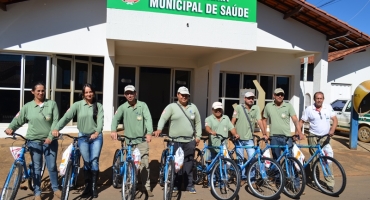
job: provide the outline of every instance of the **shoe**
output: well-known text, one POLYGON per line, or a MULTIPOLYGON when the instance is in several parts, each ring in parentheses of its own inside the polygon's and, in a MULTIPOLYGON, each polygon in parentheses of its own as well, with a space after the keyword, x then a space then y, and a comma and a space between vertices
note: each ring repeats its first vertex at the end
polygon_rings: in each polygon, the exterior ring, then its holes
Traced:
POLYGON ((258 188, 256 184, 257 183, 252 183, 252 187, 255 189, 257 189, 258 188))
POLYGON ((146 190, 148 197, 154 197, 154 195, 150 190, 146 190))
POLYGON ((176 187, 173 188, 173 193, 174 193, 178 192, 178 188, 176 187))
POLYGON ((34 200, 42 200, 40 195, 38 195, 34 197, 34 200))
POLYGON ((189 193, 194 194, 196 194, 196 192, 195 188, 190 188, 189 191, 189 193))
POLYGON ((243 186, 247 181, 248 180, 242 179, 240 183, 240 186, 243 186))
POLYGON ((58 198, 56 199, 61 199, 61 191, 59 190, 55 191, 54 192, 54 196, 55 198, 53 199, 58 198))
POLYGON ((91 186, 92 196, 94 198, 98 198, 97 183, 97 181, 99 177, 98 178, 99 174, 98 171, 91 171, 92 173, 92 185, 91 183, 92 188, 91 186))
POLYGON ((333 191, 334 188, 331 186, 327 186, 327 188, 330 192, 334 192, 333 191))
POLYGON ((91 192, 91 187, 92 189, 91 183, 92 185, 91 180, 91 171, 89 170, 84 170, 84 171, 85 187, 82 193, 82 195, 89 195, 91 192))

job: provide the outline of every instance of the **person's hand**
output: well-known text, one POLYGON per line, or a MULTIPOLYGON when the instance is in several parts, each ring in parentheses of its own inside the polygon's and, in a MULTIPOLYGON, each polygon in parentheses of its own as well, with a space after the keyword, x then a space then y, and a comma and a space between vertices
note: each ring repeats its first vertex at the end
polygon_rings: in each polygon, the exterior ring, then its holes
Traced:
POLYGON ((197 138, 195 141, 196 142, 196 146, 198 146, 200 141, 201 140, 197 138))
POLYGON ((236 134, 232 136, 236 137, 235 138, 235 140, 237 140, 241 137, 237 134, 236 134))
POLYGON ((332 131, 331 129, 329 133, 329 134, 331 138, 334 134, 334 130, 332 131))
POLYGON ((146 142, 149 143, 151 142, 151 136, 152 135, 148 134, 146 136, 146 142))
POLYGON ((4 132, 8 135, 12 135, 13 134, 13 130, 9 128, 7 128, 4 132))
POLYGON ((216 136, 217 133, 214 131, 213 131, 210 133, 214 136, 216 136))
POLYGON ((111 134, 111 139, 113 140, 117 140, 117 132, 113 131, 114 132, 111 132, 110 136, 111 134))
POLYGON ((97 138, 99 134, 100 133, 96 132, 92 134, 91 133, 90 140, 93 140, 97 138))
POLYGON ((270 137, 266 134, 264 134, 263 137, 267 142, 269 138, 270 137))
POLYGON ((297 136, 298 134, 299 138, 296 137, 296 140, 301 140, 305 139, 305 138, 304 134, 300 131, 297 131, 296 134, 297 136))
POLYGON ((52 133, 53 136, 55 137, 59 137, 59 131, 57 130, 53 130, 52 133))
POLYGON ((153 134, 156 138, 157 137, 161 134, 162 130, 156 130, 158 131, 154 131, 153 134))
POLYGON ((48 138, 46 140, 45 138, 44 144, 51 144, 52 140, 48 138))

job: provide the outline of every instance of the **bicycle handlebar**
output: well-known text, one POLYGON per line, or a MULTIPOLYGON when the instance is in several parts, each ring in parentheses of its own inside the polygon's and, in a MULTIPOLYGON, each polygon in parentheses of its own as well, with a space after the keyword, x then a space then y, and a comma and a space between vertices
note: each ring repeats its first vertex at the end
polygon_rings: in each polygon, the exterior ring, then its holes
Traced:
POLYGON ((172 137, 168 135, 164 134, 159 135, 161 136, 164 137, 162 136, 167 136, 169 140, 173 141, 177 139, 183 138, 184 139, 191 139, 189 140, 193 139, 193 136, 184 136, 172 137))
POLYGON ((65 136, 66 136, 74 140, 76 140, 80 138, 87 138, 88 136, 89 135, 77 136, 79 137, 72 136, 68 134, 60 134, 59 137, 59 139, 62 139, 64 135, 65 136))
POLYGON ((130 143, 132 140, 139 139, 144 139, 144 137, 143 136, 131 138, 124 135, 118 135, 117 138, 117 140, 122 141, 124 141, 124 138, 128 139, 130 143))
POLYGON ((27 141, 27 140, 24 136, 17 133, 14 133, 10 136, 12 137, 6 137, 8 138, 16 140, 16 136, 23 138, 22 139, 27 141))

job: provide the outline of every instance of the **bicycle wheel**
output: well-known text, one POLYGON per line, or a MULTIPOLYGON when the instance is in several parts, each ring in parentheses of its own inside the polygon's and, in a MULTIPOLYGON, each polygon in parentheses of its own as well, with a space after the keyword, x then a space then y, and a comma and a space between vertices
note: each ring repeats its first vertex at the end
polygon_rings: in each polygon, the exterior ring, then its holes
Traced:
POLYGON ((293 199, 295 199, 299 198, 302 194, 305 188, 306 183, 306 179, 305 170, 302 165, 296 158, 292 157, 289 157, 284 160, 281 163, 282 170, 284 171, 285 177, 285 186, 283 192, 284 194, 293 199))
POLYGON ((240 180, 241 180, 239 168, 235 163, 235 162, 230 159, 226 158, 220 158, 220 161, 216 162, 214 166, 211 171, 210 177, 211 193, 213 197, 219 200, 225 200, 234 199, 238 193, 240 189, 240 180))
POLYGON ((204 161, 202 151, 197 148, 196 147, 194 154, 194 160, 193 165, 194 163, 193 170, 193 183, 196 184, 201 184, 202 182, 203 175, 202 174, 202 170, 204 165, 204 161))
POLYGON ((112 184, 114 188, 120 188, 122 185, 122 177, 120 175, 120 160, 121 150, 119 149, 118 148, 115 152, 113 159, 112 170, 112 184))
POLYGON ((15 162, 12 167, 8 175, 2 190, 0 199, 7 200, 14 200, 16 196, 22 180, 23 171, 22 166, 22 164, 18 162, 15 162))
POLYGON ((159 174, 159 185, 162 187, 164 187, 164 169, 166 161, 166 157, 168 153, 168 149, 164 149, 162 152, 160 163, 159 174))
POLYGON ((312 176, 317 187, 324 193, 328 195, 335 196, 339 196, 344 190, 346 186, 346 175, 344 170, 340 163, 335 159, 330 157, 324 156, 320 157, 315 162, 312 169, 312 176))
POLYGON ((122 178, 122 191, 121 189, 122 199, 125 200, 132 200, 135 198, 136 186, 136 168, 133 161, 126 161, 125 170, 124 174, 122 178))
MULTIPOLYGON (((28 186, 31 191, 34 191, 34 187, 33 178, 34 175, 33 172, 34 174, 33 169, 33 164, 32 161, 29 165, 28 170, 29 168, 29 172, 30 178, 28 180, 28 186)), ((40 181, 41 182, 44 172, 46 166, 46 162, 45 159, 42 159, 43 163, 42 164, 41 170, 40 181)))
POLYGON ((62 188, 62 192, 61 199, 63 200, 67 200, 69 195, 69 192, 71 188, 71 181, 73 168, 73 164, 71 160, 70 160, 67 165, 67 166, 63 180, 62 188))
POLYGON ((163 194, 164 200, 169 200, 171 199, 174 186, 175 167, 174 161, 172 160, 171 160, 169 161, 168 162, 166 167, 165 165, 164 174, 164 190, 163 188, 164 196, 163 194), (167 170, 166 168, 167 166, 167 170))
POLYGON ((246 172, 248 179, 247 177, 249 187, 253 194, 259 198, 266 199, 275 199, 279 196, 283 189, 285 182, 285 177, 280 165, 274 160, 270 158, 261 157, 259 163, 258 159, 251 163, 246 172))
POLYGON ((79 173, 80 165, 80 160, 81 156, 78 149, 77 151, 76 149, 75 153, 74 162, 72 169, 73 169, 72 175, 71 177, 73 181, 72 182, 70 187, 75 188, 77 187, 77 182, 79 173))

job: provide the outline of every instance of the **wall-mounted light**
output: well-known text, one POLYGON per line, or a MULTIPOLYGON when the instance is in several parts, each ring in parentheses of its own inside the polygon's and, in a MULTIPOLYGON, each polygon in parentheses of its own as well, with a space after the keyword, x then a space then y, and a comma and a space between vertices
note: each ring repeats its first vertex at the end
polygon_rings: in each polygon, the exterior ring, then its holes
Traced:
POLYGON ((133 81, 130 79, 123 79, 122 77, 121 82, 124 83, 131 83, 133 81))
POLYGON ((186 85, 186 81, 177 80, 176 83, 176 84, 181 85, 186 85))

